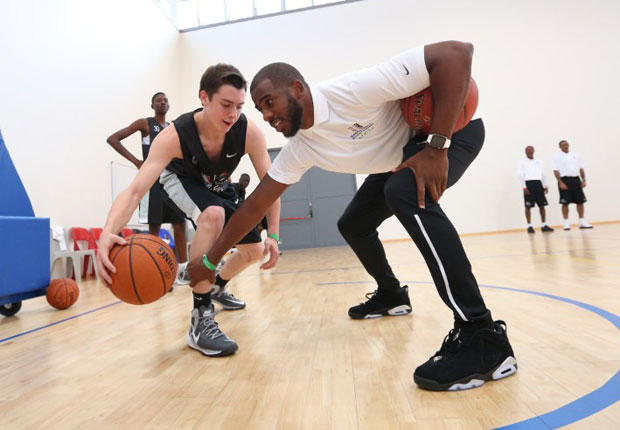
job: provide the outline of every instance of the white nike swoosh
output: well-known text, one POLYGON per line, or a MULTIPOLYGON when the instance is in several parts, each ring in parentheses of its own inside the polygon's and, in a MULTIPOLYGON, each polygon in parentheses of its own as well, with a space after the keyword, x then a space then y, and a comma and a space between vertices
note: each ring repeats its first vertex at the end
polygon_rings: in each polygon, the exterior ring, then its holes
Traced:
POLYGON ((237 153, 233 153, 235 154, 226 154, 226 158, 231 158, 237 155, 237 153))

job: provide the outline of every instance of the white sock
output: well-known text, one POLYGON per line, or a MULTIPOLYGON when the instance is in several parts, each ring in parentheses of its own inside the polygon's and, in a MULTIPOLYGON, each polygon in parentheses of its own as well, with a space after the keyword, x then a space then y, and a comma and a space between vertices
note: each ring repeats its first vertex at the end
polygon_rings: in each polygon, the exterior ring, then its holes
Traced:
POLYGON ((541 227, 543 227, 547 226, 546 222, 542 222, 541 227))

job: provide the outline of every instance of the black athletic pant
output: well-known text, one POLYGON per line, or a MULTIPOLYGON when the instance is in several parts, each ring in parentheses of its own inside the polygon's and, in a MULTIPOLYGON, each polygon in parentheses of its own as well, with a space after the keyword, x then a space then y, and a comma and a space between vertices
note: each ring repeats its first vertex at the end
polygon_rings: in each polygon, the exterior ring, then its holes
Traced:
MULTIPOLYGON (((431 202, 427 194, 425 210, 418 207, 415 175, 410 168, 396 173, 369 174, 338 222, 339 229, 370 275, 376 280, 379 290, 385 291, 400 285, 387 261, 383 247, 378 236, 377 227, 386 219, 395 214, 423 255, 442 300, 453 310, 456 319, 467 321, 488 321, 492 318, 485 305, 458 234, 439 204, 431 202)), ((449 162, 448 187, 455 184, 478 154, 484 142, 485 132, 482 120, 478 119, 470 122, 465 128, 453 135, 448 154, 449 162)), ((424 148, 425 135, 413 137, 403 150, 403 161, 424 148)))

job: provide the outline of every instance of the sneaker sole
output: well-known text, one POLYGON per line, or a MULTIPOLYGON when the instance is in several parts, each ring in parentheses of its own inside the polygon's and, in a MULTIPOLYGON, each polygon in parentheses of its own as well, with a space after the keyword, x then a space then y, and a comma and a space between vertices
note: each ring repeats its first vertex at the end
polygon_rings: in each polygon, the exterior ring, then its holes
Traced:
POLYGON ((212 302, 219 304, 223 309, 228 311, 233 310, 238 310, 246 308, 246 304, 240 305, 227 305, 220 301, 212 297, 212 299, 211 297, 212 302))
POLYGON ((189 347, 200 352, 204 355, 211 357, 220 357, 229 355, 234 354, 238 349, 238 347, 235 343, 235 346, 229 350, 211 350, 202 348, 195 343, 189 333, 186 333, 186 342, 189 347))
POLYGON ((440 384, 434 381, 420 377, 414 374, 414 382, 421 388, 433 391, 458 391, 481 387, 485 382, 489 381, 502 379, 516 373, 518 368, 515 357, 509 356, 498 366, 493 370, 485 375, 475 374, 457 381, 446 384, 440 384))
POLYGON ((385 316, 398 316, 410 314, 412 310, 411 306, 407 305, 401 305, 396 307, 385 310, 378 313, 362 315, 363 314, 357 314, 353 312, 349 311, 350 318, 355 319, 368 319, 379 318, 385 316))

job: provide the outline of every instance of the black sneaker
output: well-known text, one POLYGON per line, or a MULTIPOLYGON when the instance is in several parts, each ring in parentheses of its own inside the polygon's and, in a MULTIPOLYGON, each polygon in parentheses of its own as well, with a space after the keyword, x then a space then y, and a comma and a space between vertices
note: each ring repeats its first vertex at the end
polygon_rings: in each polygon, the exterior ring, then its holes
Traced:
POLYGON ((460 328, 456 325, 445 338, 440 350, 425 363, 418 367, 414 373, 414 382, 420 387, 428 390, 441 391, 451 391, 462 390, 479 387, 487 381, 501 379, 517 372, 517 363, 506 333, 506 323, 502 321, 495 321, 491 327, 479 329, 473 328, 466 323, 460 328))
POLYGON ((404 286, 393 291, 383 293, 378 290, 366 294, 368 300, 350 308, 347 314, 354 319, 361 319, 376 318, 384 316, 390 316, 405 315, 411 313, 412 309, 408 295, 408 287, 404 286))
POLYGON ((527 233, 533 234, 534 232, 535 234, 535 231, 533 227, 529 226, 527 229, 527 233))
POLYGON ((541 227, 541 231, 544 232, 552 232, 555 230, 547 225, 545 225, 541 227))

